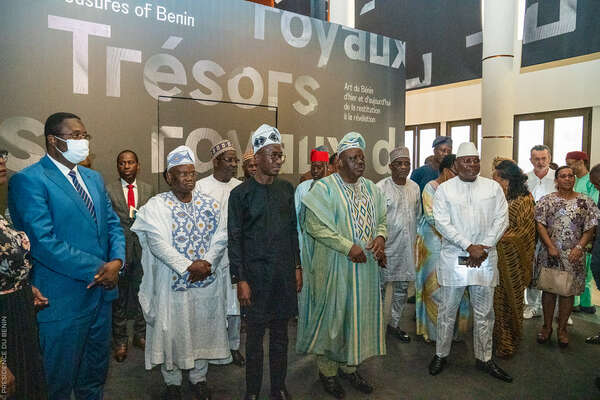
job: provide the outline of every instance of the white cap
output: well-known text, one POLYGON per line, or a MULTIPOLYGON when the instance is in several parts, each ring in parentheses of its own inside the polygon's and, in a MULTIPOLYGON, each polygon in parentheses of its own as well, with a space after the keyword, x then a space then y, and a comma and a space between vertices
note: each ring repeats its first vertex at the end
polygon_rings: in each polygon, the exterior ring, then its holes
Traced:
POLYGON ((254 155, 263 147, 273 144, 281 144, 281 135, 277 128, 271 126, 267 124, 262 124, 252 135, 251 139, 253 148, 254 155))
POLYGON ((456 155, 457 158, 462 157, 471 156, 475 156, 479 157, 479 154, 475 145, 471 142, 464 142, 459 145, 456 155))

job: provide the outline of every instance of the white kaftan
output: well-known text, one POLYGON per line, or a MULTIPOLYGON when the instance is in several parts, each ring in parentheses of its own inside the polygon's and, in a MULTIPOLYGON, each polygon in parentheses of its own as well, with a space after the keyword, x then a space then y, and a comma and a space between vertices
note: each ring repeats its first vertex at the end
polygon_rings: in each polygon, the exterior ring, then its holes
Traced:
POLYGON ((438 281, 441 286, 466 286, 475 285, 496 287, 498 281, 497 258, 496 245, 508 226, 508 205, 502 189, 496 181, 478 176, 474 182, 466 182, 457 177, 451 179, 441 184, 435 194, 433 208, 435 227, 442 237, 442 244, 439 261, 436 269, 438 281), (479 268, 472 268, 458 264, 458 256, 470 256, 466 249, 472 244, 480 244, 490 247, 488 257, 479 268))
POLYGON ((147 325, 146 331, 145 368, 150 369, 157 364, 165 364, 167 369, 192 369, 196 360, 203 359, 229 359, 230 353, 226 330, 226 314, 219 265, 227 244, 227 232, 219 203, 213 198, 194 192, 191 203, 182 203, 170 191, 153 196, 139 211, 131 230, 138 235, 143 251, 142 256, 143 276, 139 292, 140 303, 147 325), (193 261, 200 259, 207 260, 212 266, 213 274, 203 281, 192 284, 187 280, 187 269, 193 261))
MULTIPOLYGON (((197 181, 194 190, 212 197, 216 199, 220 204, 226 230, 227 222, 228 202, 231 191, 242 182, 234 177, 230 181, 225 183, 218 180, 212 175, 210 175, 197 181)), ((231 279, 229 269, 229 262, 228 253, 226 250, 222 258, 220 268, 225 295, 227 311, 227 315, 240 315, 240 308, 239 301, 237 297, 237 285, 231 283, 231 279)))
POLYGON ((415 281, 415 251, 417 224, 421 215, 420 188, 415 182, 407 178, 405 185, 397 185, 390 176, 377 183, 377 187, 384 193, 386 201, 388 237, 386 241, 385 251, 387 259, 387 268, 381 269, 382 278, 384 282, 395 281, 415 281))

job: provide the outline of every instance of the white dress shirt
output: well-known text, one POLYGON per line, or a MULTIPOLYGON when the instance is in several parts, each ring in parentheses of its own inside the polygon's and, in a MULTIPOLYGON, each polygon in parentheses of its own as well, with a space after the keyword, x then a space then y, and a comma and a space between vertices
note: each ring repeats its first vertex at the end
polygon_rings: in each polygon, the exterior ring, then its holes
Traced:
POLYGON ((472 182, 463 182, 458 176, 441 184, 435 194, 433 208, 435 227, 442 237, 442 244, 439 261, 436 269, 439 284, 443 286, 468 286, 472 285, 489 286, 496 286, 498 281, 497 258, 496 245, 509 225, 508 214, 508 205, 503 191, 499 184, 490 179, 478 177, 472 182), (480 244, 490 247, 487 258, 479 268, 473 268, 458 264, 458 256, 470 256, 466 249, 472 244, 480 244))
MULTIPOLYGON (((125 199, 125 203, 127 204, 128 200, 128 194, 129 190, 128 185, 130 184, 121 178, 120 180, 123 188, 123 191, 125 199)), ((138 190, 136 182, 136 180, 134 180, 132 184, 133 185, 134 199, 134 207, 137 208, 138 206, 138 190)))
POLYGON ((548 169, 546 175, 540 179, 533 170, 526 174, 528 178, 527 183, 528 188, 536 202, 542 197, 548 194, 552 193, 556 191, 554 175, 554 171, 548 169))
MULTIPOLYGON (((66 166, 53 158, 48 154, 48 158, 56 165, 60 172, 64 175, 67 180, 73 187, 76 191, 72 178, 68 174, 71 170, 66 166)), ((90 199, 93 202, 92 196, 91 196, 83 179, 78 170, 77 165, 73 169, 75 172, 77 179, 79 183, 90 199)))

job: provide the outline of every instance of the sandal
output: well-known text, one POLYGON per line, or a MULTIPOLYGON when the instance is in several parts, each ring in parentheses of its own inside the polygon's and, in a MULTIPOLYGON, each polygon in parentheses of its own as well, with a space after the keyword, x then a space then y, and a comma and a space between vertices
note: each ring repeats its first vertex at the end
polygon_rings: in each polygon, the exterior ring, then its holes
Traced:
POLYGON ((543 344, 547 343, 550 339, 552 332, 552 328, 550 328, 545 334, 545 330, 543 326, 541 331, 537 333, 537 341, 539 344, 543 344))
POLYGON ((564 335, 561 335, 560 331, 557 330, 557 338, 559 346, 559 347, 564 348, 565 348, 568 346, 569 342, 568 336, 565 331, 564 335))

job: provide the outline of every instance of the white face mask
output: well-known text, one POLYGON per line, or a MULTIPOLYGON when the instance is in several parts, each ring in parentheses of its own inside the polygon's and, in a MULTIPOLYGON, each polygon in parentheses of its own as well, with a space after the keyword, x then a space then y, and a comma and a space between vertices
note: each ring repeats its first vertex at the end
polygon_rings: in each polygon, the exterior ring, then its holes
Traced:
POLYGON ((65 140, 56 136, 54 136, 58 139, 66 143, 67 145, 67 151, 63 152, 57 148, 58 151, 61 152, 65 159, 74 164, 77 164, 83 161, 88 157, 89 153, 89 140, 85 139, 69 139, 65 140))

